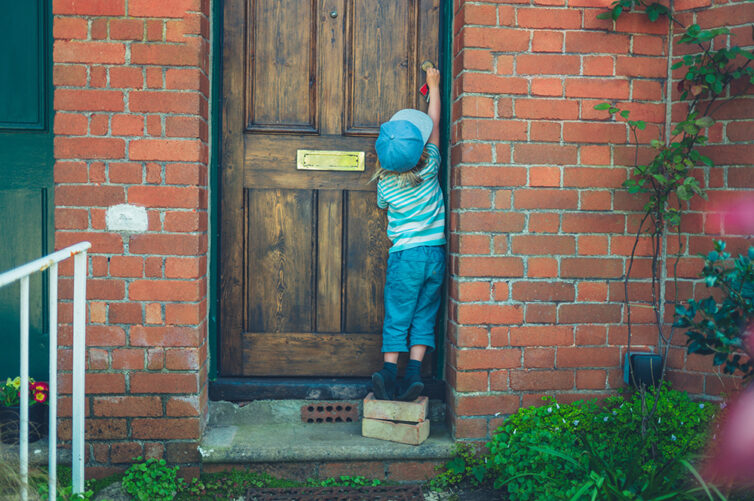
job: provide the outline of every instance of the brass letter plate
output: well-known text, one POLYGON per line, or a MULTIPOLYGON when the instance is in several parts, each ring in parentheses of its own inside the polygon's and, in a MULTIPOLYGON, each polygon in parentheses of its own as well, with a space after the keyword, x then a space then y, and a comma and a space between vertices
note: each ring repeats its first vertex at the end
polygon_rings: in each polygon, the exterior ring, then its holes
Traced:
POLYGON ((342 171, 365 171, 365 153, 362 151, 336 151, 314 150, 297 150, 297 170, 319 170, 342 171))

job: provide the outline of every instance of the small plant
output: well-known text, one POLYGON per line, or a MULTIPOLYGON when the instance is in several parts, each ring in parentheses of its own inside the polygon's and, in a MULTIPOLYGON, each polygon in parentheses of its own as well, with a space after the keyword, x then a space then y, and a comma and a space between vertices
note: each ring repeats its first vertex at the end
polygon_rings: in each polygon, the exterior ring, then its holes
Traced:
POLYGON ((377 479, 369 480, 362 476, 351 476, 343 475, 336 478, 332 477, 319 481, 312 479, 308 479, 308 483, 315 486, 327 487, 336 486, 361 487, 366 486, 376 486, 381 485, 381 481, 377 479))
POLYGON ((165 459, 150 458, 143 462, 142 456, 134 459, 141 462, 128 467, 122 480, 122 485, 125 491, 139 501, 168 501, 174 499, 180 484, 176 477, 178 467, 167 467, 165 459))
MULTIPOLYGON (((718 406, 694 402, 684 393, 672 390, 666 384, 657 389, 646 389, 644 399, 637 390, 629 398, 611 397, 600 404, 595 400, 560 404, 550 397, 545 397, 545 406, 522 409, 507 419, 488 445, 490 452, 486 465, 488 478, 494 482, 495 488, 506 488, 511 500, 564 499, 578 499, 585 491, 574 497, 590 481, 620 485, 633 492, 680 491, 688 474, 681 461, 702 450, 707 441, 708 428, 718 406), (655 418, 642 435, 644 407, 653 405, 657 402, 655 418), (607 466, 596 467, 604 462, 607 466)), ((599 496, 595 499, 612 499, 599 496)))
POLYGON ((704 256, 704 265, 701 274, 707 287, 715 290, 715 294, 700 301, 689 299, 688 308, 680 305, 676 307, 675 326, 686 329, 689 353, 705 355, 713 355, 713 365, 722 366, 725 373, 732 374, 739 370, 747 380, 754 376, 754 362, 751 358, 754 354, 747 351, 754 327, 754 246, 750 247, 746 255, 740 255, 735 259, 727 252, 723 241, 714 241, 714 250, 704 256))
MULTIPOLYGON (((9 377, 4 384, 0 384, 0 405, 8 407, 18 406, 20 403, 20 394, 21 378, 17 377, 12 380, 9 377)), ((33 378, 29 378, 29 405, 40 404, 47 404, 49 396, 49 387, 47 383, 43 382, 35 382, 33 378)))
POLYGON ((466 483, 468 483, 475 487, 481 485, 484 481, 487 474, 487 470, 486 463, 487 459, 472 446, 468 444, 458 443, 455 449, 453 458, 442 467, 437 467, 442 472, 432 479, 429 484, 430 489, 435 490, 442 490, 450 488, 466 483))

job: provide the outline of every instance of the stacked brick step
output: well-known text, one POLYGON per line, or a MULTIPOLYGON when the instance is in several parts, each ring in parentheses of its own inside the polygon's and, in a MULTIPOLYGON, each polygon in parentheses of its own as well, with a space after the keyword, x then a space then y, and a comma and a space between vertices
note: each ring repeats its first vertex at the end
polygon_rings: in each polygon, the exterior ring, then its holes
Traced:
POLYGON ((427 418, 428 408, 428 400, 427 396, 422 396, 411 402, 377 400, 372 393, 368 393, 363 402, 362 436, 413 445, 418 445, 422 443, 428 438, 430 430, 430 422, 427 418))

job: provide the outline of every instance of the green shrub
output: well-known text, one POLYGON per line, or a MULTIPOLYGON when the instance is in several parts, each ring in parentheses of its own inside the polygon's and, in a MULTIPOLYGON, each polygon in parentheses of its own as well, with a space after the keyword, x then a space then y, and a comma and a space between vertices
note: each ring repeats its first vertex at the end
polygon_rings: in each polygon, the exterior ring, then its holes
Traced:
POLYGON ((473 446, 463 443, 458 443, 455 448, 453 458, 443 467, 436 468, 441 470, 440 474, 430 480, 429 485, 430 489, 435 490, 443 490, 467 483, 475 487, 481 485, 484 481, 487 474, 486 458, 476 450, 473 446))
POLYGON ((747 328, 754 320, 754 246, 748 248, 748 252, 734 259, 725 249, 725 243, 721 241, 714 241, 714 250, 706 255, 701 275, 707 287, 715 289, 715 297, 710 296, 700 301, 690 298, 688 308, 678 305, 675 311, 675 326, 684 328, 688 337, 688 352, 703 355, 713 355, 714 366, 722 365, 725 373, 730 374, 740 371, 747 380, 754 376, 754 361, 747 355, 744 339, 748 334, 747 328))
MULTIPOLYGON (((611 397, 601 404, 591 401, 560 405, 552 397, 544 397, 547 402, 544 406, 521 409, 505 421, 488 445, 490 455, 487 464, 489 478, 496 488, 506 488, 512 500, 556 499, 570 499, 585 483, 585 477, 594 467, 592 455, 605 461, 610 469, 625 473, 638 464, 641 469, 631 482, 640 484, 674 461, 673 472, 665 472, 659 478, 663 483, 662 488, 671 489, 686 476, 687 471, 679 461, 705 446, 709 424, 716 410, 716 405, 693 402, 686 393, 678 392, 663 386, 657 393, 659 399, 654 422, 648 423, 646 431, 642 434, 642 403, 638 391, 629 398, 611 397), (549 451, 556 451, 561 457, 554 455, 549 451), (564 456, 574 461, 565 461, 564 456)), ((655 391, 648 391, 646 401, 648 409, 654 404, 655 391)), ((640 491, 639 485, 627 485, 628 490, 640 491)))
MULTIPOLYGON (((125 491, 139 501, 168 501, 174 499, 180 483, 176 477, 178 467, 168 467, 164 459, 151 458, 133 465, 127 469, 122 480, 122 485, 125 491)), ((137 457, 136 461, 142 461, 143 457, 137 457)))

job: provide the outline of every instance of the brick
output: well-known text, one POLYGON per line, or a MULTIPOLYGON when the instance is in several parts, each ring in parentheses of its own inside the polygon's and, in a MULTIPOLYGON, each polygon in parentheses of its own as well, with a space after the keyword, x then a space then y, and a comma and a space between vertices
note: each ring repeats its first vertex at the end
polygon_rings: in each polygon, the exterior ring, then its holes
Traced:
MULTIPOLYGON (((200 94, 189 92, 157 91, 132 91, 129 96, 129 109, 133 112, 156 113, 195 114, 201 113, 200 102, 200 94)), ((182 117, 182 119, 187 119, 187 117, 182 117)), ((167 117, 170 118, 179 118, 177 117, 167 117)))
POLYGON ((171 373, 137 373, 131 374, 131 382, 130 389, 132 393, 195 393, 198 391, 197 380, 197 374, 171 373))
POLYGON ((567 190, 555 189, 551 190, 545 189, 533 189, 529 190, 521 189, 515 192, 514 197, 514 207, 518 209, 542 209, 546 208, 555 209, 576 209, 578 206, 578 193, 573 190, 567 190))
POLYGON ((86 39, 88 36, 88 23, 86 19, 73 17, 55 17, 53 24, 53 35, 54 39, 61 39, 65 40, 78 39, 86 39))
POLYGON ((121 43, 93 42, 69 41, 58 40, 54 42, 53 55, 53 59, 56 64, 63 63, 75 63, 106 64, 123 65, 125 62, 125 45, 121 43))
POLYGON ((575 254, 575 238, 568 236, 530 235, 516 235, 512 237, 512 247, 511 249, 514 254, 535 255, 566 254, 575 254))
POLYGON ((566 33, 565 42, 566 52, 571 52, 591 54, 597 53, 618 54, 627 54, 629 50, 630 39, 628 35, 613 33, 607 33, 595 31, 570 31, 566 33))
POLYGON ((142 234, 140 235, 133 235, 130 239, 130 251, 135 254, 186 255, 196 255, 201 254, 205 249, 205 243, 206 239, 201 235, 165 234, 142 234))
POLYGON ((121 370, 125 369, 129 370, 140 369, 144 369, 145 362, 144 361, 144 349, 114 349, 112 352, 112 369, 121 370))
POLYGON ((165 357, 165 367, 170 370, 198 370, 200 367, 199 353, 197 349, 174 349, 166 350, 165 357))
POLYGON ((53 86, 74 86, 78 87, 85 86, 87 82, 87 70, 85 66, 81 65, 69 65, 55 64, 53 71, 53 86))
POLYGON ((111 122, 112 135, 117 136, 139 136, 143 135, 144 129, 144 120, 142 116, 126 115, 113 115, 111 122))
POLYGON ((55 210, 55 225, 56 229, 87 229, 89 222, 88 213, 86 210, 68 209, 59 208, 55 210))
MULTIPOLYGON (((536 187, 557 187, 560 185, 561 169, 558 167, 531 167, 529 171, 529 186, 536 187)), ((548 126, 553 126, 558 132, 559 137, 559 124, 541 124, 548 126)), ((534 124, 532 124, 532 134, 534 134, 534 124)))
POLYGON ((389 481, 425 481, 436 475, 437 467, 444 463, 436 461, 405 461, 389 463, 388 470, 389 481))
POLYGON ((461 350, 457 352, 457 368, 460 370, 478 370, 501 369, 516 368, 521 366, 521 349, 503 349, 483 349, 461 350))
POLYGON ((133 43, 131 46, 131 63, 141 65, 180 66, 201 66, 202 51, 197 47, 189 45, 166 45, 147 43, 133 43))
POLYGON ((524 367, 528 369, 533 368, 553 368, 555 365, 555 348, 526 348, 524 351, 524 367))
POLYGON ((515 102, 516 114, 517 118, 536 119, 565 120, 574 120, 578 118, 579 112, 579 106, 578 102, 571 100, 539 99, 517 99, 515 102))
POLYGON ((522 51, 528 49, 529 41, 529 34, 526 30, 479 27, 464 27, 457 38, 457 43, 464 48, 475 48, 473 47, 488 48, 497 51, 503 52, 522 51))
MULTIPOLYGON (((196 325, 202 322, 206 313, 205 309, 201 305, 189 304, 165 304, 165 323, 169 325, 196 325)), ((150 323, 161 323, 161 319, 159 317, 157 322, 147 322, 150 323)))
POLYGON ((561 304, 558 311, 558 319, 560 323, 567 324, 572 323, 576 324, 585 323, 616 323, 620 321, 621 317, 621 305, 617 304, 586 304, 581 303, 577 304, 561 304))
POLYGON ((538 30, 532 32, 532 51, 537 52, 561 52, 563 48, 564 33, 559 31, 552 31, 538 30))
POLYGON ((625 226, 624 216, 616 214, 602 214, 581 213, 577 214, 564 214, 562 222, 562 231, 569 233, 623 233, 625 226))
POLYGON ((117 442, 111 445, 110 455, 111 461, 114 464, 135 462, 137 457, 142 456, 143 448, 141 444, 134 442, 117 443, 117 442))
POLYGON ((95 397, 93 403, 95 416, 112 417, 127 417, 158 416, 162 415, 162 404, 159 397, 140 397, 126 396, 124 397, 95 397))
POLYGON ((555 259, 549 258, 527 258, 527 277, 534 278, 538 278, 553 277, 557 276, 558 270, 558 263, 555 259))
POLYGON ((130 341, 133 346, 143 346, 147 347, 151 346, 170 347, 192 347, 199 346, 201 339, 201 330, 195 328, 171 326, 173 327, 151 327, 133 326, 130 332, 130 341))
POLYGON ((566 97, 598 98, 609 99, 628 99, 629 95, 629 82, 626 80, 602 79, 598 78, 568 78, 565 82, 565 91, 566 97))
POLYGON ((468 372, 464 371, 462 372, 454 372, 455 376, 455 384, 452 386, 459 392, 488 391, 488 375, 486 371, 476 371, 468 372))
POLYGON ((516 56, 516 70, 518 74, 524 75, 528 74, 535 75, 579 75, 581 71, 581 62, 579 56, 571 55, 528 54, 524 54, 516 56))
POLYGON ((454 326, 456 339, 456 344, 460 347, 486 347, 488 344, 488 333, 486 329, 473 326, 454 326))
MULTIPOLYGON (((455 169, 456 179, 455 186, 474 186, 493 187, 520 186, 526 183, 526 170, 523 168, 519 168, 508 166, 481 166, 477 167, 469 166, 464 166, 455 169)), ((517 144, 517 148, 523 146, 517 144)))
POLYGON ((576 388, 580 390, 589 389, 605 389, 606 387, 607 372, 604 370, 576 370, 576 388))
POLYGON ((621 259, 598 258, 564 258, 561 263, 561 277, 566 278, 619 278, 623 272, 623 263, 621 259))
POLYGON ((163 161, 193 161, 198 162, 204 160, 205 153, 205 149, 200 141, 194 140, 174 140, 152 139, 140 139, 138 140, 132 140, 129 145, 129 159, 134 160, 163 161))
POLYGON ((522 121, 500 120, 492 120, 488 119, 476 120, 465 118, 459 121, 458 125, 457 140, 513 141, 526 139, 526 123, 522 121))
POLYGON ((515 277, 522 276, 523 272, 523 263, 521 258, 513 257, 472 257, 460 256, 454 259, 457 264, 457 272, 459 276, 470 277, 515 277))
POLYGON ((579 208, 582 210, 586 210, 595 211, 600 210, 604 211, 612 209, 612 202, 611 193, 608 191, 589 191, 580 193, 580 201, 579 208))
POLYGON ((573 301, 575 296, 574 286, 572 284, 564 283, 536 282, 514 282, 512 288, 512 298, 517 301, 522 301, 526 302, 533 301, 573 301))
POLYGON ((460 76, 458 80, 461 92, 496 94, 528 94, 528 84, 525 78, 502 76, 483 73, 465 73, 460 76))
POLYGON ((577 29, 581 27, 581 9, 548 9, 540 7, 533 8, 521 8, 517 9, 517 23, 519 27, 527 28, 546 29, 577 29))
POLYGON ((55 0, 53 3, 53 14, 58 15, 100 16, 121 16, 125 15, 125 4, 124 0, 89 0, 85 2, 74 0, 55 0))
MULTIPOLYGON (((481 438, 483 439, 487 437, 487 418, 466 418, 464 419, 458 419, 455 424, 455 431, 454 435, 456 439, 465 438, 481 438)), ((428 477, 432 477, 431 473, 428 477)))
POLYGON ((198 397, 194 396, 189 397, 170 397, 166 404, 166 416, 177 417, 183 417, 200 416, 201 412, 198 401, 198 397))
POLYGON ((203 290, 203 285, 201 281, 187 281, 165 280, 160 281, 148 280, 135 280, 129 287, 129 299, 134 300, 169 301, 195 301, 200 300, 205 292, 203 290))
POLYGON ((143 87, 144 81, 143 72, 141 68, 129 67, 112 67, 109 69, 110 81, 110 86, 113 88, 133 88, 138 89, 143 87))
POLYGON ((145 28, 145 24, 143 20, 131 19, 112 19, 110 22, 110 38, 113 40, 141 40, 144 38, 145 28))
POLYGON ((142 309, 141 304, 137 303, 111 303, 110 306, 108 319, 111 324, 139 324, 143 322, 142 309))
POLYGON ((143 258, 134 256, 114 256, 110 258, 110 274, 115 277, 132 277, 137 278, 143 276, 143 258))
MULTIPOLYGON (((80 138, 56 137, 54 140, 54 153, 57 158, 86 159, 119 159, 124 157, 125 153, 125 143, 122 139, 114 138, 91 138, 93 137, 80 138)), ((107 187, 88 187, 95 190, 99 190, 107 187)))
POLYGON ((403 423, 367 418, 362 418, 362 436, 412 445, 418 445, 424 442, 428 438, 430 430, 430 421, 424 421, 416 424, 410 423, 403 423))
POLYGON ((602 347, 598 348, 586 347, 566 347, 557 349, 557 367, 616 367, 620 365, 619 356, 619 348, 615 347, 602 347))
POLYGON ((129 0, 128 5, 128 15, 135 17, 177 18, 185 17, 187 10, 194 10, 194 0, 173 0, 169 3, 156 3, 151 0, 129 0))
POLYGON ((625 125, 621 124, 589 123, 579 122, 569 122, 563 124, 563 138, 565 142, 586 143, 616 143, 623 144, 627 142, 627 129, 625 125))
POLYGON ((614 58, 611 56, 585 56, 583 59, 583 75, 588 76, 611 76, 615 74, 614 63, 614 58))
POLYGON ((148 439, 152 440, 169 439, 200 439, 200 425, 199 418, 162 418, 137 418, 131 420, 132 437, 135 439, 148 439))
MULTIPOLYGON (((559 78, 533 78, 531 82, 531 96, 540 96, 561 97, 563 94, 563 80, 559 78)), ((563 117, 554 117, 554 119, 563 119, 563 117)))
POLYGON ((424 422, 427 418, 428 410, 428 397, 422 396, 411 402, 404 402, 385 400, 377 400, 373 393, 369 393, 363 400, 363 417, 379 420, 398 421, 416 423, 424 422))
POLYGON ((573 146, 550 145, 544 144, 516 144, 513 155, 514 161, 521 164, 554 165, 562 165, 575 164, 577 161, 577 148, 573 146))
POLYGON ((490 282, 462 282, 456 285, 456 290, 453 296, 456 300, 464 302, 469 301, 489 301, 491 294, 490 282))
MULTIPOLYGON (((538 326, 516 326, 510 328, 509 339, 509 346, 554 346, 558 345, 563 346, 572 345, 574 339, 573 328, 569 326, 562 326, 561 325, 544 327, 538 326)), ((493 338, 493 346, 496 342, 493 338)))
POLYGON ((554 370, 512 370, 510 373, 510 385, 511 389, 518 391, 547 390, 559 390, 572 389, 574 385, 574 375, 573 371, 554 370))
POLYGON ((498 413, 507 414, 512 414, 519 408, 519 397, 516 395, 488 395, 484 396, 473 396, 457 397, 456 413, 460 416, 494 415, 498 413))

